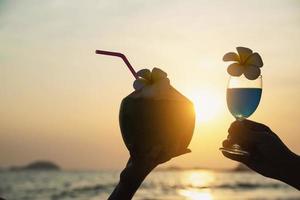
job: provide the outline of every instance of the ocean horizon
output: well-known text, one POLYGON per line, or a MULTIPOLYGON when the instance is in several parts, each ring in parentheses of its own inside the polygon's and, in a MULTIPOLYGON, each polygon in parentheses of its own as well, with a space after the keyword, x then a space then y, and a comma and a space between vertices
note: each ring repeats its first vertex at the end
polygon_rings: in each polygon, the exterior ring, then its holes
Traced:
MULTIPOLYGON (((255 199, 266 200, 300 200, 300 194, 297 190, 281 182, 267 178, 255 173, 249 172, 236 172, 228 170, 223 171, 219 170, 189 169, 173 169, 161 168, 152 172, 146 179, 137 192, 133 199, 138 200, 194 200, 198 199, 205 200, 251 200, 255 199)), ((25 170, 16 171, 2 170, 0 173, 0 196, 8 200, 97 200, 107 199, 117 183, 119 179, 120 170, 92 170, 84 171, 80 170, 40 171, 25 170)))

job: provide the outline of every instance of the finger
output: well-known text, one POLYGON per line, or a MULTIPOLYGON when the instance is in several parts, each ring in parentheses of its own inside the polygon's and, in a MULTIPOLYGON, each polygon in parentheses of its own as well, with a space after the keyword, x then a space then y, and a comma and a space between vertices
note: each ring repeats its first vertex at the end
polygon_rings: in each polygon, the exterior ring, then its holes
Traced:
POLYGON ((237 120, 233 122, 232 122, 228 130, 228 133, 230 133, 234 132, 239 129, 240 125, 241 127, 241 122, 237 120))
POLYGON ((266 130, 265 132, 266 129, 254 130, 250 128, 242 121, 243 122, 236 122, 232 123, 228 131, 229 133, 229 134, 228 138, 233 141, 241 144, 244 143, 255 143, 265 140, 263 139, 269 136, 269 134, 266 130))
POLYGON ((272 135, 276 137, 278 137, 276 133, 275 133, 267 126, 261 123, 256 122, 249 120, 243 120, 243 122, 245 125, 246 126, 250 129, 254 131, 260 132, 266 134, 272 135))
POLYGON ((229 153, 225 151, 222 151, 222 154, 226 157, 232 160, 240 162, 244 164, 247 164, 248 162, 248 158, 249 160, 248 156, 245 156, 234 154, 229 153))
POLYGON ((268 132, 272 130, 267 126, 265 125, 264 124, 249 120, 243 120, 242 123, 250 129, 256 131, 266 131, 268 132))
POLYGON ((227 139, 222 142, 222 146, 225 148, 231 147, 233 144, 229 139, 227 139))
MULTIPOLYGON (((187 149, 185 147, 184 150, 181 146, 181 140, 177 140, 173 145, 171 144, 170 143, 169 147, 171 146, 171 148, 168 148, 166 150, 166 157, 170 157, 170 158, 178 156, 183 154, 186 153, 187 149)), ((190 151, 189 149, 188 151, 190 151)))
POLYGON ((170 151, 166 150, 168 149, 161 148, 161 150, 159 152, 157 157, 155 161, 157 163, 163 163, 168 161, 173 157, 170 155, 170 151))
POLYGON ((176 157, 186 154, 193 152, 189 149, 185 149, 181 151, 178 151, 175 155, 174 153, 173 157, 176 157))
POLYGON ((236 121, 232 123, 228 130, 229 136, 228 134, 228 139, 235 138, 235 137, 239 137, 243 136, 248 135, 251 130, 244 125, 241 121, 236 121))
POLYGON ((173 158, 178 157, 185 154, 191 153, 191 150, 189 149, 186 149, 178 151, 176 153, 170 154, 167 156, 165 158, 166 161, 171 160, 173 158))
MULTIPOLYGON (((174 148, 169 149, 170 151, 169 150, 170 155, 174 154, 174 155, 178 153, 180 150, 180 140, 178 140, 174 142, 173 147, 174 148)), ((168 145, 173 146, 171 144, 168 145)))
POLYGON ((262 132, 248 130, 244 130, 244 131, 234 133, 229 135, 230 141, 233 143, 237 143, 242 145, 245 144, 258 144, 262 143, 268 139, 271 135, 267 132, 262 131, 262 132))
POLYGON ((244 121, 236 121, 234 122, 230 125, 230 126, 228 130, 229 135, 232 136, 239 135, 244 134, 242 135, 248 134, 254 130, 251 129, 242 122, 244 121))
POLYGON ((234 121, 236 122, 233 122, 228 130, 229 134, 227 138, 228 138, 229 142, 230 140, 232 144, 233 140, 235 143, 238 142, 240 143, 242 141, 247 140, 245 141, 250 140, 247 138, 251 137, 250 129, 249 129, 239 121, 234 121))
POLYGON ((255 131, 270 131, 271 129, 267 126, 263 124, 249 120, 245 119, 241 121, 239 121, 237 120, 232 123, 228 131, 229 133, 231 132, 235 132, 233 131, 245 128, 243 129, 249 129, 255 131))
POLYGON ((158 157, 157 162, 162 163, 166 162, 172 159, 172 158, 180 156, 191 152, 191 150, 189 149, 184 149, 184 150, 176 152, 177 153, 172 152, 174 153, 170 153, 170 151, 166 150, 161 150, 161 151, 158 157))

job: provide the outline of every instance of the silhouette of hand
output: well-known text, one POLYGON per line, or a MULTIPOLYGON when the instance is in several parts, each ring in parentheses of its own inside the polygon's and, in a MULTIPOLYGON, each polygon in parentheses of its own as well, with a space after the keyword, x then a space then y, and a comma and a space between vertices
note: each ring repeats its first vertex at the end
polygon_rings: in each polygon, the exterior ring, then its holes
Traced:
POLYGON ((131 149, 130 153, 130 157, 125 168, 121 173, 120 177, 120 181, 109 198, 109 200, 130 200, 133 196, 143 181, 150 172, 158 165, 162 163, 166 162, 175 157, 191 152, 189 149, 183 149, 183 150, 179 148, 180 144, 177 144, 170 147, 161 145, 157 145, 150 148, 145 152, 141 154, 137 154, 134 148, 131 149))
POLYGON ((167 148, 163 148, 162 146, 156 146, 152 148, 147 152, 142 155, 131 155, 128 161, 126 166, 126 170, 121 173, 121 178, 127 180, 133 177, 142 177, 146 174, 148 174, 158 165, 166 162, 170 160, 175 157, 177 157, 184 154, 190 153, 192 151, 189 149, 173 151, 169 151, 167 148))
POLYGON ((229 147, 233 145, 233 144, 237 144, 241 146, 241 148, 246 150, 251 154, 248 156, 244 156, 234 155, 226 152, 222 152, 224 156, 225 156, 233 160, 238 161, 243 163, 253 170, 267 177, 274 178, 285 182, 299 189, 300 187, 300 179, 296 180, 297 175, 299 178, 300 161, 299 157, 291 151, 288 148, 274 132, 268 127, 266 125, 255 122, 248 120, 244 120, 242 121, 236 121, 232 123, 228 131, 229 133, 228 139, 223 141, 223 147, 229 147))

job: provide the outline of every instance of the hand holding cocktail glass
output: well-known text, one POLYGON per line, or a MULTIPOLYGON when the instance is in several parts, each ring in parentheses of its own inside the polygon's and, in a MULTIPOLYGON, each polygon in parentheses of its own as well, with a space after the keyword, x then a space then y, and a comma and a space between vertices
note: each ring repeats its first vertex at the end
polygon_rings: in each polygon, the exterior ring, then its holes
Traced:
MULTIPOLYGON (((235 63, 230 64, 227 70, 230 75, 231 75, 228 83, 227 90, 227 105, 231 114, 237 119, 235 120, 241 121, 247 118, 253 114, 258 106, 260 101, 262 90, 262 76, 260 75, 261 71, 260 69, 263 65, 262 59, 258 53, 253 53, 251 49, 243 47, 237 47, 238 54, 231 52, 224 55, 223 60, 226 61, 231 61, 235 63)), ((238 144, 233 144, 230 148, 229 146, 220 148, 221 151, 226 152, 232 154, 243 156, 249 156, 249 152, 241 148, 238 144)))
POLYGON ((230 125, 229 132, 230 139, 224 140, 223 145, 224 148, 231 148, 233 144, 237 143, 243 147, 251 147, 247 149, 249 152, 249 156, 242 156, 238 154, 233 154, 226 151, 222 151, 223 155, 228 158, 242 163, 254 171, 264 176, 282 181, 300 190, 300 175, 299 171, 300 165, 300 157, 289 149, 282 141, 277 134, 272 131, 269 127, 263 124, 248 120, 245 120, 240 121, 236 120, 230 125))
POLYGON ((300 157, 291 151, 271 129, 265 125, 245 119, 255 112, 260 101, 262 90, 262 77, 260 74, 260 69, 263 65, 262 60, 258 53, 253 53, 250 49, 242 47, 237 47, 238 54, 232 52, 225 54, 223 60, 236 62, 228 66, 227 72, 231 75, 229 81, 227 91, 227 104, 231 113, 237 120, 230 125, 228 139, 224 140, 221 150, 224 156, 231 159, 242 163, 263 176, 280 180, 300 190, 300 176, 299 171, 300 161, 300 157))

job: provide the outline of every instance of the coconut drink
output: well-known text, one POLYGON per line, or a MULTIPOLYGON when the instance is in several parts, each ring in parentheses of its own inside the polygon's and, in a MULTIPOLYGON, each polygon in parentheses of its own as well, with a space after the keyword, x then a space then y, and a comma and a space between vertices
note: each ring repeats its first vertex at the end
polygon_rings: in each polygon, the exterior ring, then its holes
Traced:
POLYGON ((190 142, 192 137, 195 123, 195 116, 193 103, 171 86, 167 74, 158 68, 155 68, 151 71, 146 69, 142 70, 137 73, 139 77, 134 83, 135 92, 134 91, 122 100, 119 116, 119 120, 122 136, 127 148, 130 152, 134 151, 135 153, 142 154, 150 148, 156 145, 160 145, 167 148, 171 152, 182 149, 186 149, 190 142))
POLYGON ((159 145, 170 152, 183 150, 187 148, 192 138, 195 124, 195 115, 193 103, 187 98, 179 92, 171 85, 166 73, 160 69, 154 67, 151 72, 149 69, 142 69, 136 73, 132 66, 124 55, 120 53, 98 50, 95 53, 112 56, 121 57, 135 78, 133 85, 134 91, 123 99, 120 106, 119 117, 119 123, 124 143, 131 154, 135 154, 142 155, 151 148, 159 145))

